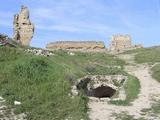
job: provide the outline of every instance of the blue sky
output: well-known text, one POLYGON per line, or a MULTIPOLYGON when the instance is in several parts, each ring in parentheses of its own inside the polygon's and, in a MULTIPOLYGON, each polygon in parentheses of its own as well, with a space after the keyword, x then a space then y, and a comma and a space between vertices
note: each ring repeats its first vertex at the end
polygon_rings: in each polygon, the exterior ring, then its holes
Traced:
POLYGON ((30 12, 30 18, 35 26, 35 32, 33 40, 32 38, 31 46, 40 47, 44 47, 49 42, 61 40, 97 40, 104 41, 107 47, 108 46, 110 35, 119 33, 124 34, 131 34, 134 44, 140 43, 147 47, 155 45, 160 45, 160 0, 6 0, 1 2, 0 9, 0 33, 5 33, 12 37, 13 31, 12 29, 13 25, 13 15, 19 12, 21 5, 25 5, 29 8, 30 12))

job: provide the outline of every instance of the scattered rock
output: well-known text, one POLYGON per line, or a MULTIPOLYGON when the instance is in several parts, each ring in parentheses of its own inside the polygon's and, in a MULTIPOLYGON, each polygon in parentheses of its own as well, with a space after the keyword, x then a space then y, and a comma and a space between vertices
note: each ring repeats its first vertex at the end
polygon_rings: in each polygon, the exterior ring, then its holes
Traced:
POLYGON ((111 100, 108 98, 100 98, 100 102, 107 102, 111 100))
POLYGON ((14 101, 14 105, 21 105, 21 102, 17 101, 14 101))
MULTIPOLYGON (((28 120, 26 119, 27 115, 25 113, 17 114, 14 113, 14 109, 11 108, 6 105, 5 100, 3 97, 0 97, 0 120, 28 120)), ((20 105, 21 103, 17 101, 15 101, 16 106, 17 105, 20 105)))
POLYGON ((26 52, 31 53, 35 55, 41 56, 45 56, 48 57, 54 55, 54 53, 50 51, 41 49, 29 49, 25 50, 26 52))
POLYGON ((4 100, 4 98, 0 96, 0 100, 4 100))
POLYGON ((11 43, 12 39, 8 37, 8 36, 4 34, 0 34, 0 46, 6 46, 15 47, 15 45, 11 43))
POLYGON ((77 86, 72 86, 71 92, 73 96, 77 96, 78 94, 77 86))
POLYGON ((67 54, 71 56, 74 56, 76 54, 72 52, 68 52, 67 54))

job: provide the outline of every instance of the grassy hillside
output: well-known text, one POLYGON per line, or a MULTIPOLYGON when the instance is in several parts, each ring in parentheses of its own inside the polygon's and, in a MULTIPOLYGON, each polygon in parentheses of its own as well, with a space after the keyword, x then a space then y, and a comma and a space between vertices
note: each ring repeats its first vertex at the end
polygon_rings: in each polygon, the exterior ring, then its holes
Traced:
POLYGON ((74 120, 78 120, 83 118, 84 120, 88 120, 87 113, 87 108, 86 104, 88 99, 82 95, 78 96, 73 99, 67 95, 70 91, 70 88, 76 79, 88 74, 113 74, 124 73, 122 65, 123 66, 124 62, 114 57, 114 56, 101 53, 77 53, 73 56, 68 55, 67 52, 62 51, 56 52, 54 56, 49 57, 35 56, 31 54, 25 53, 20 49, 11 48, 7 47, 0 47, 0 94, 6 99, 8 104, 16 108, 16 112, 19 113, 26 112, 29 120, 62 120, 66 118, 70 118, 70 117, 74 120), (15 107, 13 104, 15 100, 22 102, 22 105, 15 107), (117 66, 122 66, 120 67, 111 67, 112 65, 117 66))
POLYGON ((152 73, 153 78, 154 78, 160 82, 160 64, 158 64, 152 68, 153 74, 152 73))
MULTIPOLYGON (((137 51, 138 53, 135 57, 136 62, 139 63, 147 63, 151 64, 160 63, 160 53, 159 55, 160 51, 160 46, 158 47, 159 46, 155 47, 154 47, 141 50, 137 51)), ((160 64, 156 64, 152 69, 153 73, 152 76, 160 82, 160 64)))
POLYGON ((159 55, 160 51, 160 47, 154 47, 150 48, 142 49, 138 51, 137 50, 138 54, 136 56, 135 60, 139 63, 153 63, 160 62, 160 53, 159 55))
POLYGON ((139 80, 135 77, 130 75, 128 75, 128 80, 127 80, 125 85, 124 86, 126 97, 126 99, 124 100, 111 100, 110 103, 117 105, 125 105, 123 106, 131 105, 129 104, 137 98, 140 91, 140 86, 141 88, 139 80))

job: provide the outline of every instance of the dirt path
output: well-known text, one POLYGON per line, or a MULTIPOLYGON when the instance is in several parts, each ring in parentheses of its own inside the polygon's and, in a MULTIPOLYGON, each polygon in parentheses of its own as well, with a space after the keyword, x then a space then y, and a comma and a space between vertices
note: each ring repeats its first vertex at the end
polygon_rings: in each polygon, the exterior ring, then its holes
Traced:
MULTIPOLYGON (((142 117, 142 113, 141 110, 145 108, 150 108, 153 101, 152 99, 159 99, 160 97, 160 83, 159 83, 151 77, 150 70, 149 66, 147 64, 137 65, 134 62, 134 55, 121 55, 117 57, 119 57, 125 60, 128 64, 125 68, 128 73, 132 75, 137 77, 140 81, 141 89, 137 99, 134 101, 133 101, 131 106, 118 106, 110 104, 109 104, 106 102, 100 102, 90 101, 88 105, 90 109, 89 116, 91 120, 112 120, 116 119, 111 115, 114 113, 119 113, 126 112, 130 115, 134 115, 136 119, 137 118, 144 117, 145 119, 146 120, 157 120, 151 116, 147 115, 143 115, 142 117)), ((158 120, 160 119, 160 118, 157 119, 158 120)))

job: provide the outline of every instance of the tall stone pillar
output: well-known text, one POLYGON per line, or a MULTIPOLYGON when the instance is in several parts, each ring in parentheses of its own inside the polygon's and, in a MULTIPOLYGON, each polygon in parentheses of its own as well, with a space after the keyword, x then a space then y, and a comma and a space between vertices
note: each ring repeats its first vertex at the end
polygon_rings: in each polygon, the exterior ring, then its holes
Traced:
POLYGON ((22 45, 23 46, 29 46, 29 45, 34 33, 34 26, 31 22, 29 18, 29 11, 27 7, 23 6, 22 5, 20 13, 15 15, 14 14, 13 30, 14 34, 13 36, 13 40, 22 45))

